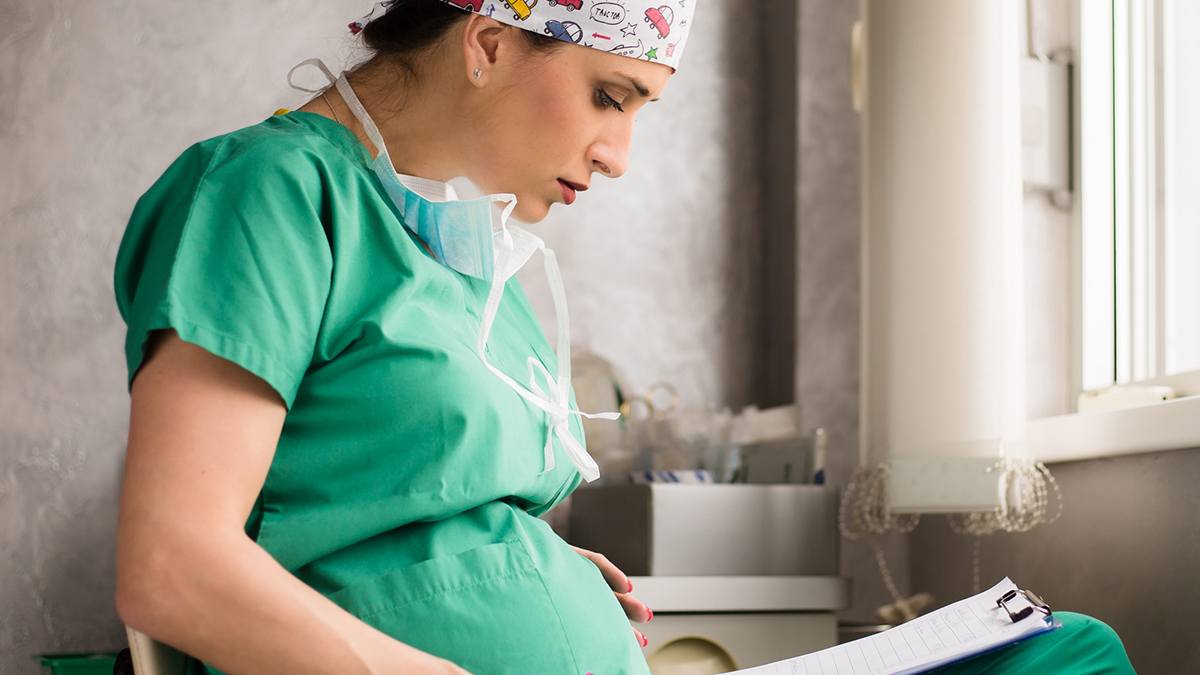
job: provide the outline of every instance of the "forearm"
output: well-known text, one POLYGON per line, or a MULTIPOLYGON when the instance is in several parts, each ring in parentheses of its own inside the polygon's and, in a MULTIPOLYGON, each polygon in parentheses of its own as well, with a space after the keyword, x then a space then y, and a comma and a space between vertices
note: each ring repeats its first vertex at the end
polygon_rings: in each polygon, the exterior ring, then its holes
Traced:
POLYGON ((154 638, 174 646, 231 675, 385 673, 454 673, 449 664, 394 640, 357 619, 283 569, 271 556, 241 533, 209 534, 198 539, 178 530, 152 543, 138 540, 143 533, 122 531, 119 571, 118 603, 125 623, 154 638))

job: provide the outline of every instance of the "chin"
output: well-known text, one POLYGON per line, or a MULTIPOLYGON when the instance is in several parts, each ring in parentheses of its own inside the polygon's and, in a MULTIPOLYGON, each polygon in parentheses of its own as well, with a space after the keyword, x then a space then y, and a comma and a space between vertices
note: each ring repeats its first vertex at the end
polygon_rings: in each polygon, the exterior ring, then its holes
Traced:
POLYGON ((543 220, 548 214, 551 203, 538 199, 531 198, 527 200, 518 199, 518 203, 512 214, 512 218, 522 223, 531 224, 537 223, 543 220))

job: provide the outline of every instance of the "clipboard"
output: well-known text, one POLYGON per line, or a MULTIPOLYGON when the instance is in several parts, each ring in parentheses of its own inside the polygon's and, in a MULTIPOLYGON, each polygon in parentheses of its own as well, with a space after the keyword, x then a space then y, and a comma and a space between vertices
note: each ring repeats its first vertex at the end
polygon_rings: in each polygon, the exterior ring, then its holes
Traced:
POLYGON ((1030 591, 1019 589, 1010 579, 1006 578, 988 590, 879 633, 827 649, 773 663, 736 671, 728 675, 837 675, 841 673, 861 673, 865 675, 915 675, 982 655, 1063 626, 1042 599, 1030 591))

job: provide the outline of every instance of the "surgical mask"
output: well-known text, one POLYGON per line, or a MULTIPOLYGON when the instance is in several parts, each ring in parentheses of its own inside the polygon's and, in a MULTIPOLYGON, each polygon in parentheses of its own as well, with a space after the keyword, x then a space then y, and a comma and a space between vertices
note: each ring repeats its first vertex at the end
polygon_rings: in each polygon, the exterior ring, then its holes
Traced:
POLYGON ((435 257, 450 268, 466 275, 490 282, 494 272, 493 229, 492 204, 508 202, 501 217, 506 220, 516 202, 515 196, 500 194, 467 201, 459 200, 452 186, 446 183, 396 173, 387 152, 383 149, 374 161, 374 169, 389 196, 401 212, 405 225, 426 243, 435 257))
POLYGON ((460 201, 452 185, 397 173, 390 159, 381 134, 343 75, 336 78, 318 59, 311 59, 296 66, 315 65, 331 80, 379 153, 372 166, 390 198, 403 216, 404 224, 428 245, 437 259, 458 272, 491 282, 476 344, 477 354, 487 368, 529 403, 548 415, 543 474, 555 468, 553 438, 557 436, 574 466, 588 483, 599 477, 599 467, 571 432, 568 422, 570 415, 612 420, 619 418, 619 413, 584 413, 569 407, 571 374, 569 321, 564 288, 555 255, 539 237, 507 222, 517 202, 516 195, 504 193, 460 201), (555 308, 557 331, 557 377, 553 376, 535 355, 528 357, 529 387, 523 386, 486 360, 486 346, 507 282, 540 249, 555 308), (497 203, 506 203, 502 210, 492 207, 497 203))

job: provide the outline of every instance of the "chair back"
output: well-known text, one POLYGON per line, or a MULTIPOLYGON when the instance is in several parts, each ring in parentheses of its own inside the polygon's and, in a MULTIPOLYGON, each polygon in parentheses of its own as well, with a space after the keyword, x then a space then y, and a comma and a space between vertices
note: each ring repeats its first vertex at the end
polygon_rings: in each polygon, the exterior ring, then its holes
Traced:
POLYGON ((184 675, 186 664, 186 658, 184 654, 139 632, 127 627, 127 633, 135 675, 184 675))

